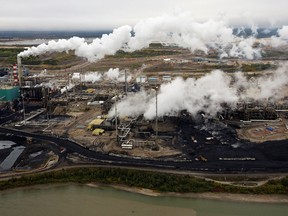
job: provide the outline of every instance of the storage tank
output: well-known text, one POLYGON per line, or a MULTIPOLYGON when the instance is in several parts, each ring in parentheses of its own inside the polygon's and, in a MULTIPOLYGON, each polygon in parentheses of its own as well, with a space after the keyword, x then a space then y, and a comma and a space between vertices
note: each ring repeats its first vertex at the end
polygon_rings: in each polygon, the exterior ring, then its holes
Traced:
POLYGON ((142 75, 143 76, 139 76, 136 78, 136 82, 139 83, 145 83, 147 79, 147 77, 142 75))
POLYGON ((165 75, 162 77, 162 81, 166 82, 170 82, 172 80, 171 76, 165 75))
POLYGON ((149 77, 148 80, 149 83, 158 83, 158 77, 149 77))
POLYGON ((20 96, 20 90, 19 86, 4 86, 0 87, 0 101, 12 101, 16 99, 20 96))

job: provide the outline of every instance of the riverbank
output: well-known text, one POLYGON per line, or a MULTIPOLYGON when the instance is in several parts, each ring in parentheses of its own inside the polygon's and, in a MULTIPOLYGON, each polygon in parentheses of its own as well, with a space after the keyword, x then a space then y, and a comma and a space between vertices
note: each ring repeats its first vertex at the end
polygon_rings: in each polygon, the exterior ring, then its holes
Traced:
POLYGON ((266 183, 260 186, 250 187, 244 187, 233 185, 229 185, 197 178, 186 175, 164 173, 149 171, 144 171, 115 168, 99 168, 73 168, 65 170, 65 169, 44 173, 23 176, 18 178, 14 178, 0 182, 0 190, 31 186, 36 185, 42 185, 64 183, 74 183, 87 184, 91 186, 104 185, 114 187, 115 189, 124 190, 135 193, 139 193, 151 196, 176 196, 198 198, 206 198, 224 200, 222 199, 230 200, 245 201, 249 202, 255 200, 259 202, 283 202, 288 203, 288 177, 275 180, 270 180, 266 183))
POLYGON ((87 183, 86 186, 99 188, 104 187, 109 187, 117 190, 129 192, 153 197, 179 197, 184 198, 203 199, 214 200, 225 201, 238 202, 261 203, 288 203, 288 195, 264 195, 242 194, 220 193, 203 192, 205 193, 183 193, 167 192, 163 192, 163 193, 149 189, 144 188, 130 187, 123 185, 106 185, 94 183, 87 183))

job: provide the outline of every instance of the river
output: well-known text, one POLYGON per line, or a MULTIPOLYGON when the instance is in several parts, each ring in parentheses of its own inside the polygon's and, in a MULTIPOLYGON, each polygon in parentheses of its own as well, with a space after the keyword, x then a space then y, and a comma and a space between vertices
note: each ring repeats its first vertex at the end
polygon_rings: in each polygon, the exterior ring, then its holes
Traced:
POLYGON ((158 197, 153 197, 122 191, 110 188, 102 187, 97 188, 93 187, 77 185, 70 185, 39 186, 30 188, 17 189, 0 192, 0 216, 39 216, 52 216, 57 215, 82 216, 102 216, 106 215, 113 216, 127 216, 131 215, 144 216, 173 216, 177 215, 186 216, 251 216, 272 216, 282 216, 287 215, 288 209, 288 204, 273 204, 220 201, 204 199, 188 198, 162 196, 158 197))

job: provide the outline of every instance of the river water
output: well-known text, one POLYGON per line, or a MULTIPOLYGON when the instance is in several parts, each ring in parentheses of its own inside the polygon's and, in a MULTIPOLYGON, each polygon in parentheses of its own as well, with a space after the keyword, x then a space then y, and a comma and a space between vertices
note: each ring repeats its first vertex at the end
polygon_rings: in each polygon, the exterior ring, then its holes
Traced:
POLYGON ((127 216, 131 215, 144 216, 173 216, 177 215, 186 216, 251 216, 283 216, 288 215, 288 204, 273 204, 251 203, 221 201, 202 199, 174 197, 153 197, 121 191, 115 189, 103 187, 97 188, 87 186, 75 185, 55 185, 53 186, 45 186, 22 189, 9 190, 0 193, 0 215, 3 216, 47 216, 65 215, 74 216, 127 216))

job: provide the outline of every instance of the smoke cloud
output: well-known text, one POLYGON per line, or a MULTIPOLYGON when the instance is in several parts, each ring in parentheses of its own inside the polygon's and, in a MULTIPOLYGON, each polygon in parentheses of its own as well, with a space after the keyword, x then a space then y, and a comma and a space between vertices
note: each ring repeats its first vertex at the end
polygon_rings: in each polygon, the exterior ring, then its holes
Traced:
MULTIPOLYGON (((114 68, 110 68, 107 72, 86 72, 85 74, 75 73, 73 74, 72 79, 73 80, 78 80, 82 82, 93 82, 91 83, 97 82, 102 80, 106 80, 118 82, 125 82, 125 71, 118 68, 112 69, 114 68)), ((128 71, 127 73, 127 81, 129 82, 132 78, 131 74, 128 71)))
POLYGON ((279 36, 272 36, 270 41, 262 40, 261 44, 262 43, 264 45, 269 45, 273 47, 277 47, 275 48, 282 46, 288 45, 288 26, 283 26, 282 28, 277 31, 278 35, 279 36))
POLYGON ((82 75, 81 76, 81 81, 84 82, 90 82, 94 83, 100 81, 102 78, 102 74, 97 72, 88 72, 82 75))
MULTIPOLYGON (((256 58, 261 56, 261 49, 253 47, 255 40, 254 36, 246 38, 234 35, 232 28, 228 26, 223 20, 210 20, 201 23, 194 20, 191 15, 184 13, 179 14, 167 15, 147 19, 139 22, 133 27, 127 25, 114 29, 111 34, 105 34, 100 38, 96 38, 90 43, 85 42, 84 38, 73 37, 67 40, 62 39, 57 41, 50 41, 46 44, 42 44, 36 47, 32 47, 20 53, 19 56, 24 57, 32 55, 39 55, 48 52, 60 52, 73 50, 77 56, 83 57, 91 61, 96 61, 105 57, 105 55, 114 55, 118 50, 122 50, 130 52, 148 47, 151 42, 160 42, 164 44, 171 43, 183 48, 187 48, 192 51, 200 50, 207 54, 210 49, 217 50, 220 57, 238 57, 250 59, 256 58)), ((287 38, 287 30, 284 26, 279 32, 279 37, 275 37, 273 40, 283 39, 287 38)))
POLYGON ((70 91, 75 85, 71 83, 70 83, 64 87, 60 89, 61 94, 65 93, 66 91, 70 91))
POLYGON ((67 40, 63 39, 56 41, 54 40, 50 41, 46 44, 41 44, 38 46, 29 48, 18 55, 21 57, 27 57, 32 55, 36 56, 37 55, 43 54, 47 52, 61 52, 73 50, 77 56, 83 57, 92 62, 103 58, 107 55, 113 55, 120 49, 124 47, 124 46, 129 40, 131 36, 131 32, 132 28, 126 25, 116 29, 109 35, 105 34, 101 38, 97 38, 93 40, 90 44, 86 43, 84 38, 74 37, 67 40))
MULTIPOLYGON (((288 80, 288 64, 287 62, 269 75, 256 78, 248 79, 240 72, 236 73, 232 76, 227 75, 226 73, 220 70, 215 70, 200 79, 189 78, 185 80, 179 77, 169 83, 162 84, 157 92, 158 106, 158 115, 162 116, 166 115, 170 116, 176 115, 183 110, 187 110, 190 114, 195 115, 202 111, 211 116, 214 116, 223 109, 223 103, 233 108, 237 103, 243 100, 266 101, 271 101, 284 98, 285 94, 281 94, 280 90, 287 86, 288 80)), ((137 93, 132 93, 117 103, 117 108, 120 116, 132 116, 134 117, 143 114, 146 119, 151 119, 155 118, 156 112, 156 90, 143 91, 143 90, 137 93)), ((114 115, 114 106, 109 113, 109 115, 114 115)))
MULTIPOLYGON (((105 73, 104 77, 109 80, 114 81, 125 82, 125 71, 120 71, 119 68, 115 68, 115 69, 110 68, 107 73, 105 73)), ((132 77, 127 71, 127 81, 129 82, 132 78, 132 77)))

